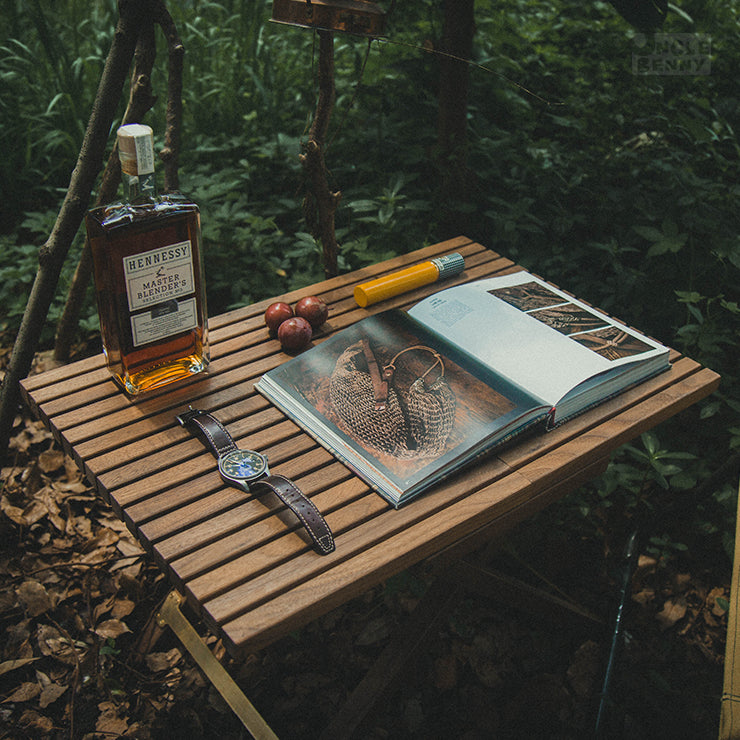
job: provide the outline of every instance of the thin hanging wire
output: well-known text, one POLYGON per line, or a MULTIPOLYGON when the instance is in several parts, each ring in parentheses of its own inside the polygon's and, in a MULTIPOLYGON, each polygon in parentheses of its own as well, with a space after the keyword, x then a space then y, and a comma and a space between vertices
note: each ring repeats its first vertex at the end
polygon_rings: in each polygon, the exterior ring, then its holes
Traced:
MULTIPOLYGON (((525 94, 548 106, 560 106, 565 104, 561 101, 555 101, 549 100, 503 74, 485 65, 452 53, 430 48, 412 43, 393 40, 381 37, 374 37, 367 40, 367 47, 357 81, 354 87, 352 95, 346 106, 338 127, 334 132, 326 146, 326 151, 328 151, 332 143, 341 131, 355 102, 362 84, 363 77, 372 47, 372 42, 376 41, 380 44, 390 44, 447 58, 463 63, 471 67, 495 76, 518 89, 525 94)), ((316 33, 314 39, 312 53, 312 68, 314 70, 316 50, 316 33)), ((391 12, 395 3, 391 7, 391 12)))
POLYGON ((496 76, 530 96, 543 103, 549 106, 554 105, 565 105, 560 101, 551 101, 546 99, 517 82, 507 77, 503 74, 484 65, 457 55, 439 50, 405 42, 397 41, 386 38, 377 38, 376 40, 382 43, 386 43, 425 52, 455 60, 477 69, 496 76))
MULTIPOLYGON (((345 107, 338 127, 334 130, 325 146, 325 153, 329 151, 330 147, 342 130, 360 90, 366 66, 369 59, 373 41, 394 45, 451 59, 497 77, 547 106, 559 106, 565 104, 561 101, 552 101, 545 98, 503 74, 487 66, 469 59, 447 52, 412 43, 393 40, 386 37, 372 37, 367 39, 367 47, 361 67, 350 99, 345 107)), ((319 35, 314 30, 312 52, 312 76, 315 81, 316 40, 319 35)), ((396 0, 392 0, 386 19, 390 17, 395 7, 396 0)), ((304 130, 304 136, 311 126, 309 119, 304 130)), ((309 7, 312 0, 306 0, 309 7)))

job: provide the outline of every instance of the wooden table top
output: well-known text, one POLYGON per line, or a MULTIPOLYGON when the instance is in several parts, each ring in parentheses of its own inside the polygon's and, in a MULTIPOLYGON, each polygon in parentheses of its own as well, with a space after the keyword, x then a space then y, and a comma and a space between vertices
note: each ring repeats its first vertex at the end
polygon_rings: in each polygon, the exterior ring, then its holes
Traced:
MULTIPOLYGON (((211 362, 210 373, 135 400, 128 399, 111 380, 101 355, 33 376, 22 382, 24 397, 101 494, 235 656, 259 648, 429 556, 475 544, 498 533, 581 484, 604 468, 611 451, 714 391, 720 377, 672 350, 670 370, 632 389, 548 433, 529 437, 465 470, 397 511, 254 390, 260 375, 289 358, 269 336, 262 317, 272 298, 210 319, 211 362), (221 481, 213 456, 174 420, 189 404, 214 413, 227 427, 239 445, 267 453, 272 471, 292 478, 320 509, 335 534, 337 550, 329 556, 318 556, 297 532, 295 523, 221 481)), ((441 286, 431 285, 363 310, 352 299, 354 284, 456 250, 466 257, 466 271, 444 286, 522 269, 511 261, 463 237, 458 237, 279 297, 291 303, 306 295, 320 295, 330 306, 329 320, 316 341, 370 314, 393 307, 408 307, 441 286)))

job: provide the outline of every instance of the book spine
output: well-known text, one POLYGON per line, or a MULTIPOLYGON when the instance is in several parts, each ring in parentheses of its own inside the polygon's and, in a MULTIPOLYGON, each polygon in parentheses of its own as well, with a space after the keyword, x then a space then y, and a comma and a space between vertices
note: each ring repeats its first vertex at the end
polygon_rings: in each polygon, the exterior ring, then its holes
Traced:
MULTIPOLYGON (((626 386, 620 388, 607 396, 600 397, 581 409, 561 419, 555 420, 553 415, 551 424, 548 427, 548 431, 555 428, 612 399, 656 376, 671 369, 670 364, 667 367, 659 368, 655 371, 634 381, 634 382, 626 386)), ((557 408, 553 408, 554 413, 557 408)))

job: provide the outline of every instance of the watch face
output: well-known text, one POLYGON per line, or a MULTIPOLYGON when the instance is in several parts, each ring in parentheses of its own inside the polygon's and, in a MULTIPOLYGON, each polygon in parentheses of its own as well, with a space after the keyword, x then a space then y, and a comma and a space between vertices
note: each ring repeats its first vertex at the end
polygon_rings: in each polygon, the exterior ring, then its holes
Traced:
POLYGON ((267 465, 265 457, 259 453, 248 450, 234 450, 219 458, 219 470, 226 477, 232 480, 240 480, 249 481, 254 480, 262 475, 266 470, 267 465))

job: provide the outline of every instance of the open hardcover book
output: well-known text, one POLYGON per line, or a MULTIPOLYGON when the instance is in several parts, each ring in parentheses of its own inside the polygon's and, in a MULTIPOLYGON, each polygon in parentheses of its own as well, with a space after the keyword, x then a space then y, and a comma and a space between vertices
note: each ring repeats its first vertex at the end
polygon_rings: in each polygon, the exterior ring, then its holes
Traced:
POLYGON ((266 374, 256 384, 258 390, 393 505, 400 506, 472 460, 527 430, 550 428, 670 367, 668 349, 524 271, 444 289, 426 298, 408 311, 393 310, 371 316, 341 331, 266 374))

